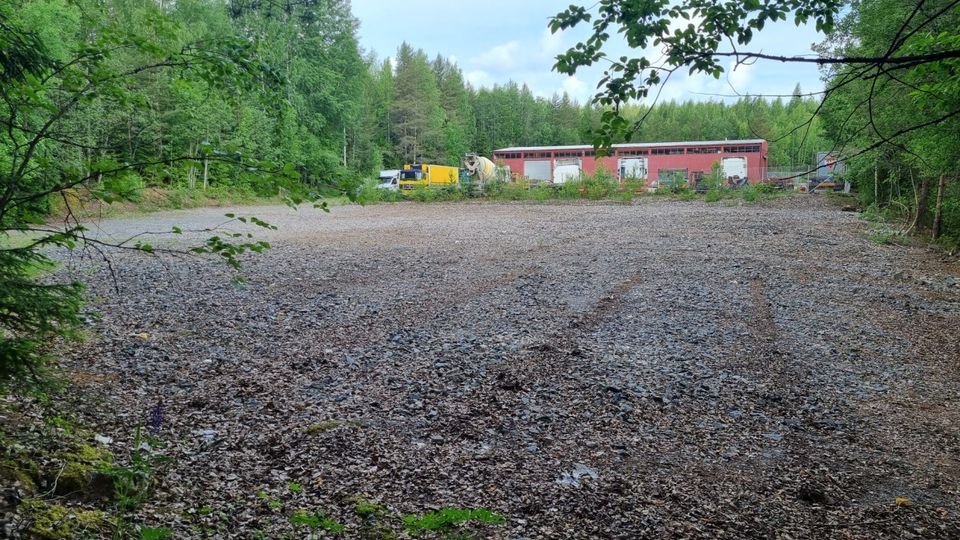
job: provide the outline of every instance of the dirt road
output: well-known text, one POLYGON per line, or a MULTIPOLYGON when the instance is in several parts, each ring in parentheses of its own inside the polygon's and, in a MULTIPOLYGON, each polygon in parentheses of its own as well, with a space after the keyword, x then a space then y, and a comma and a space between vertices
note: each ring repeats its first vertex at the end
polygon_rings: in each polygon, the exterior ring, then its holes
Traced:
MULTIPOLYGON (((103 263, 67 256, 68 268, 84 271, 101 316, 91 324, 95 337, 71 351, 65 363, 105 402, 91 418, 120 447, 160 398, 166 406, 162 437, 174 462, 163 471, 161 492, 143 509, 143 520, 175 529, 178 537, 275 537, 293 529, 288 518, 295 508, 320 509, 356 532, 376 526, 356 513, 350 498, 362 495, 400 515, 445 507, 487 507, 506 516, 506 524, 476 527, 480 537, 505 538, 953 538, 960 537, 960 290, 956 265, 920 248, 878 245, 865 239, 860 219, 819 198, 790 198, 760 205, 737 206, 656 200, 635 204, 408 204, 334 208, 332 214, 267 207, 237 210, 279 225, 279 231, 251 230, 274 244, 270 252, 245 259, 242 287, 231 284, 231 271, 210 260, 114 255, 115 284, 103 263)), ((102 222, 99 234, 210 227, 222 221, 224 210, 202 210, 102 222)), ((182 246, 205 236, 186 234, 182 246)))

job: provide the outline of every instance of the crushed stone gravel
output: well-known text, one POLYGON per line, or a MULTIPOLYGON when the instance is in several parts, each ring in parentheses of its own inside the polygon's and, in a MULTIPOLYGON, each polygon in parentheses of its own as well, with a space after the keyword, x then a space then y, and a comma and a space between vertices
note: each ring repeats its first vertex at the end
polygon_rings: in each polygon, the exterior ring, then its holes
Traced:
POLYGON ((249 538, 258 530, 271 537, 292 531, 288 517, 295 508, 320 509, 351 527, 362 523, 347 501, 361 494, 403 515, 445 507, 486 507, 506 517, 506 524, 478 528, 481 538, 959 538, 960 530, 960 288, 957 262, 922 248, 872 244, 859 217, 817 197, 793 197, 754 205, 647 200, 637 204, 401 204, 296 211, 281 207, 194 210, 101 221, 91 231, 105 240, 181 226, 185 234, 150 239, 159 246, 176 248, 199 243, 229 210, 275 223, 277 231, 231 223, 226 227, 272 242, 271 251, 243 258, 243 284, 235 284, 232 271, 209 257, 110 253, 110 267, 93 254, 61 254, 65 272, 81 273, 94 300, 89 339, 66 350, 63 363, 98 404, 86 413, 98 432, 122 448, 159 399, 166 407, 161 435, 172 462, 162 469, 160 490, 141 510, 141 520, 173 529, 177 537, 249 538), (304 486, 298 494, 286 489, 291 481, 304 486))

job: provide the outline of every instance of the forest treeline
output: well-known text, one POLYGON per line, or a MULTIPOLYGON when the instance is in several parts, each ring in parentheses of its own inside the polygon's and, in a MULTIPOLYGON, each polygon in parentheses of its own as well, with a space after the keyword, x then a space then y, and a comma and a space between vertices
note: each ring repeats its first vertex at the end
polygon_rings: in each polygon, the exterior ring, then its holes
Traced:
MULTIPOLYGON (((456 165, 467 151, 489 156, 493 149, 511 145, 587 144, 602 112, 598 107, 576 101, 564 93, 541 98, 520 82, 479 89, 469 84, 458 66, 442 56, 433 57, 405 42, 395 53, 393 63, 366 52, 357 37, 358 24, 345 0, 313 0, 294 2, 199 0, 14 0, 8 23, 39 35, 50 54, 61 63, 73 61, 106 25, 125 29, 131 39, 162 42, 169 49, 184 49, 235 37, 255 42, 261 59, 278 72, 283 88, 267 106, 259 87, 212 86, 201 74, 190 70, 144 71, 125 80, 126 105, 117 106, 112 96, 90 99, 70 110, 62 128, 73 144, 45 143, 61 169, 91 170, 91 164, 109 159, 124 163, 156 163, 180 156, 239 154, 295 167, 302 183, 313 185, 371 176, 377 169, 397 167, 406 162, 425 161, 456 165)), ((658 104, 633 140, 650 141, 757 138, 771 139, 771 166, 801 168, 811 165, 814 152, 825 147, 817 129, 793 131, 813 113, 817 103, 811 98, 764 99, 745 97, 731 104, 714 101, 658 104)), ((236 185, 262 193, 273 189, 270 177, 237 174, 229 164, 214 161, 206 166, 190 160, 137 168, 139 180, 149 185, 236 185)), ((121 50, 109 60, 116 68, 142 66, 142 53, 121 50)), ((647 111, 633 106, 626 113, 635 117, 647 111)))
MULTIPOLYGON (((471 85, 454 61, 418 50, 413 36, 386 60, 365 49, 358 39, 358 24, 345 0, 12 0, 0 8, 5 26, 37 36, 50 58, 64 66, 90 64, 89 74, 94 80, 105 67, 123 75, 109 91, 91 91, 58 113, 56 131, 42 141, 33 157, 43 157, 31 177, 84 177, 104 163, 138 164, 123 173, 124 182, 163 186, 221 186, 275 194, 278 180, 269 174, 248 174, 225 158, 241 156, 284 165, 285 176, 299 186, 348 185, 373 175, 376 170, 418 161, 457 165, 467 151, 489 156, 494 149, 513 145, 589 144, 604 112, 599 106, 574 100, 569 95, 537 96, 522 81, 482 88, 471 85), (161 51, 178 51, 181 58, 243 42, 274 77, 276 84, 221 84, 236 79, 230 68, 216 73, 174 64, 163 70, 149 68, 161 51), (103 52, 98 62, 92 51, 103 52)), ((800 87, 786 97, 742 97, 734 101, 659 102, 649 112, 644 105, 627 104, 622 112, 628 120, 646 118, 630 139, 643 142, 761 138, 770 140, 770 171, 804 172, 814 165, 815 151, 834 150, 848 157, 849 175, 867 203, 900 214, 915 214, 916 229, 931 225, 939 178, 944 175, 944 214, 937 225, 953 234, 960 229, 960 188, 954 180, 959 153, 957 60, 947 60, 865 74, 855 65, 838 64, 823 72, 829 93, 805 94, 800 87)), ((898 31, 906 47, 922 50, 957 46, 958 9, 943 1, 922 3, 876 0, 854 3, 820 46, 823 56, 883 56, 898 31)), ((9 114, 28 134, 30 122, 22 111, 9 114)), ((54 109, 70 100, 54 97, 54 109)), ((9 136, 0 146, 15 144, 9 136)))

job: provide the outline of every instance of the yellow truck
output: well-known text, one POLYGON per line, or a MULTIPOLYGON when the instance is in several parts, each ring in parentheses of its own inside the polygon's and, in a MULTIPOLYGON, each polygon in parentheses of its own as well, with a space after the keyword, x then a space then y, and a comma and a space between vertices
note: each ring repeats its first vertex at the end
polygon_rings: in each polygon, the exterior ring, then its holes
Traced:
POLYGON ((459 169, 456 167, 427 164, 405 164, 400 174, 399 186, 402 193, 409 193, 418 187, 425 186, 441 187, 456 186, 459 182, 459 169))

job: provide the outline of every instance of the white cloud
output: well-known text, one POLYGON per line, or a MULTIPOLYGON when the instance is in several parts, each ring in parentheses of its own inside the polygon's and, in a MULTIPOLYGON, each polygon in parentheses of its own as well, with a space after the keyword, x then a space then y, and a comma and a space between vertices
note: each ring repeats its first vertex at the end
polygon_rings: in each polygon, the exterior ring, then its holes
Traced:
POLYGON ((514 40, 509 42, 494 46, 476 57, 472 63, 481 69, 501 72, 513 69, 517 66, 517 61, 521 56, 520 49, 521 45, 519 41, 514 40))
POLYGON ((739 93, 746 93, 752 78, 751 73, 755 64, 743 64, 737 65, 735 62, 731 62, 727 69, 727 79, 732 89, 739 93))
POLYGON ((574 75, 566 78, 563 82, 561 88, 571 97, 581 102, 585 101, 590 97, 589 94, 587 84, 574 75))
POLYGON ((465 78, 474 88, 487 87, 493 86, 494 82, 491 76, 485 70, 473 70, 465 73, 465 78))
POLYGON ((562 52, 566 47, 564 44, 563 35, 563 31, 552 33, 549 28, 545 28, 541 36, 540 43, 541 51, 547 56, 552 57, 562 52))

